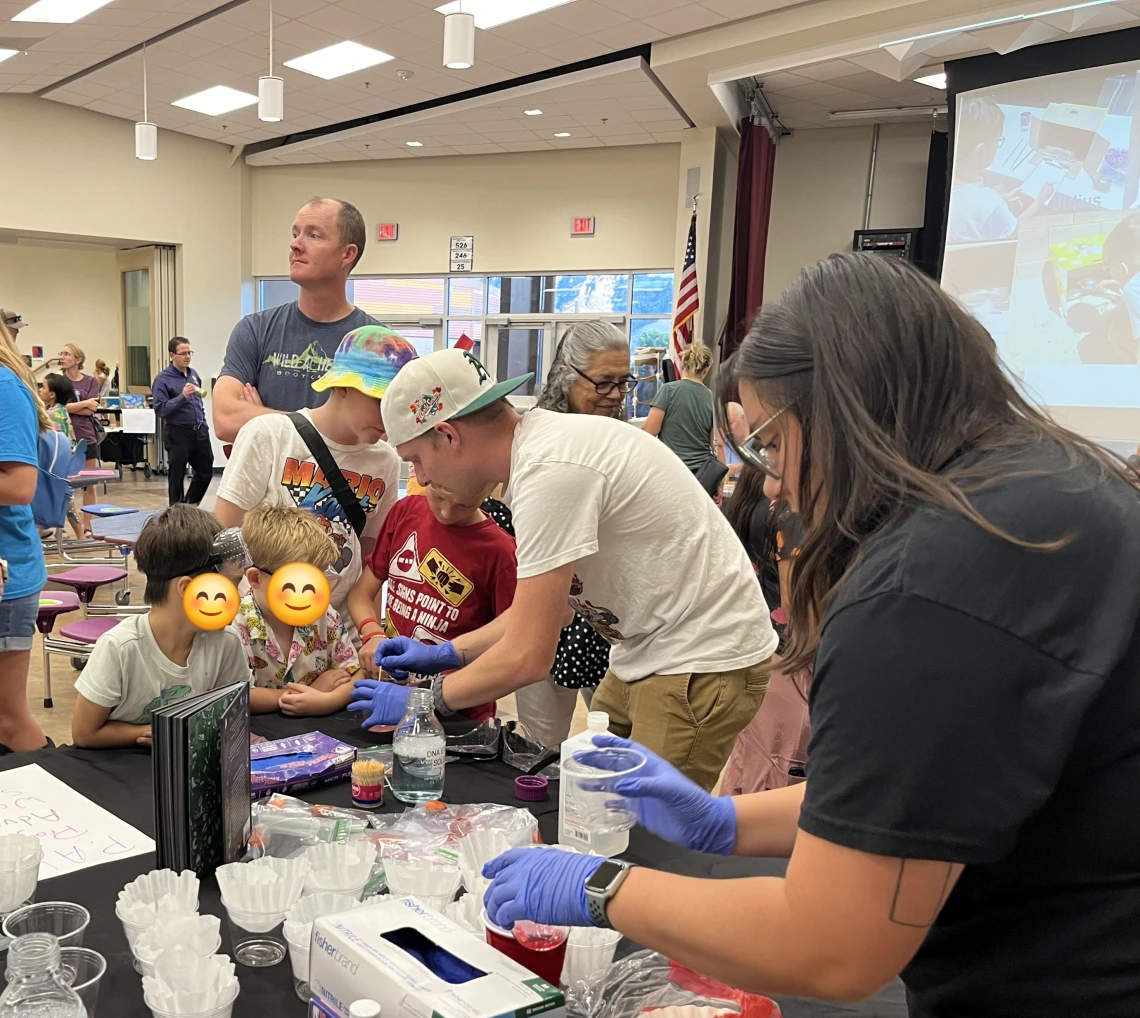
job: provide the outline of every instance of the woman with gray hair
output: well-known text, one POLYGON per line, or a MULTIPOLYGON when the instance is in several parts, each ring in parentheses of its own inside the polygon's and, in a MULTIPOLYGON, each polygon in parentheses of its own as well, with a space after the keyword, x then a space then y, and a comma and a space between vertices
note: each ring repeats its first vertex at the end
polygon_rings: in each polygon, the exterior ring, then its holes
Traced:
MULTIPOLYGON (((596 321, 573 324, 564 334, 536 406, 555 412, 600 415, 627 420, 626 397, 637 383, 631 372, 628 339, 611 324, 596 321)), ((588 708, 594 691, 608 670, 609 644, 583 617, 578 614, 562 632, 551 674, 545 681, 522 688, 515 693, 518 715, 533 735, 546 746, 558 746, 569 734, 579 689, 588 708)), ((508 509, 496 502, 494 511, 483 505, 497 523, 513 535, 508 509)))

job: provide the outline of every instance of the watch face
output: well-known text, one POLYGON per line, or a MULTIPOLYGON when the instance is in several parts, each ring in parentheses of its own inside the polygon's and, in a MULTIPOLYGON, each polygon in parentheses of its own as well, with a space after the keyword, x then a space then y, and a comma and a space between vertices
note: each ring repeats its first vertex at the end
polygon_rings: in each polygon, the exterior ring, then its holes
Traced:
POLYGON ((608 860, 600 865, 588 879, 586 883, 587 890, 597 893, 604 893, 613 881, 625 868, 618 863, 608 860))

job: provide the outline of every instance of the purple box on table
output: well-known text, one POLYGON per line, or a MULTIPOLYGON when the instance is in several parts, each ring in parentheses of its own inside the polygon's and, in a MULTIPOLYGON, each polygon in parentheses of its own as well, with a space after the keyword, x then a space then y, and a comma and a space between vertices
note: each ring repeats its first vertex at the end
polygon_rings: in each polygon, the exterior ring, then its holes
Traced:
POLYGON ((258 799, 275 792, 296 793, 334 783, 349 776, 356 752, 355 748, 323 733, 314 732, 275 741, 250 746, 252 799, 258 799))

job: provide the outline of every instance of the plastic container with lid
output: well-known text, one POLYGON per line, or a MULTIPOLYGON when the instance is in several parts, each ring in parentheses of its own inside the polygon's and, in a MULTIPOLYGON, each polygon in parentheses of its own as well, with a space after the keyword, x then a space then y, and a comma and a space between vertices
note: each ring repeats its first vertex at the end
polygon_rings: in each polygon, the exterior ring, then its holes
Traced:
MULTIPOLYGON (((583 813, 584 803, 579 795, 576 802, 577 789, 574 782, 565 777, 559 781, 559 844, 581 851, 611 857, 620 855, 627 850, 629 842, 628 830, 602 834, 594 834, 589 831, 583 813)), ((592 711, 587 716, 587 730, 564 741, 561 745, 561 760, 563 764, 577 752, 594 748, 593 739, 595 735, 608 734, 609 716, 606 712, 592 711)))
POLYGON ((369 999, 360 999, 351 1004, 349 1010, 349 1018, 380 1018, 381 1012, 381 1007, 376 1001, 369 999))

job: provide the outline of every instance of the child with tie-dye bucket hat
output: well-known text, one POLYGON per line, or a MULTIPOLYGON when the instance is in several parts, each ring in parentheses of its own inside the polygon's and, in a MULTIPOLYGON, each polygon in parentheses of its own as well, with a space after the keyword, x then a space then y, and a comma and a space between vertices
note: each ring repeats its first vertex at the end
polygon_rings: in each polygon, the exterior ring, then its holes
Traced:
POLYGON ((386 439, 379 404, 389 384, 401 367, 417 356, 414 347, 395 332, 379 326, 365 326, 346 334, 334 356, 331 368, 311 385, 317 392, 329 391, 329 398, 322 406, 293 415, 271 413, 249 420, 238 433, 219 488, 215 511, 225 526, 238 526, 247 511, 261 504, 295 506, 313 512, 339 549, 337 559, 328 571, 333 607, 351 624, 344 606, 386 516, 397 497, 399 460, 386 439), (352 491, 359 509, 344 507, 317 460, 322 443, 352 491))

